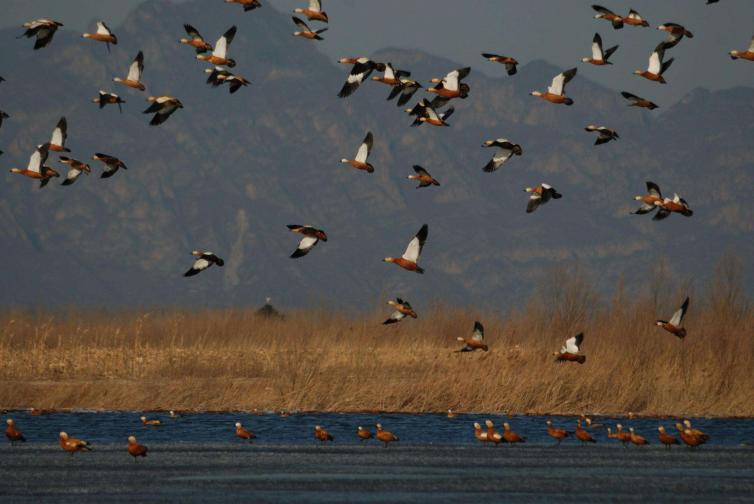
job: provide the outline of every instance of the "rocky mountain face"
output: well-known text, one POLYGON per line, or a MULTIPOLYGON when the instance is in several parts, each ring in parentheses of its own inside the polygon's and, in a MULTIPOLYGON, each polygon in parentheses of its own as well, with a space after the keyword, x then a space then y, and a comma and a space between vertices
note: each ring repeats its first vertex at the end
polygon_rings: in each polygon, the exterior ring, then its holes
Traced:
MULTIPOLYGON (((394 102, 385 102, 389 87, 369 81, 347 100, 335 97, 349 69, 324 57, 312 42, 294 37, 289 16, 267 7, 243 15, 232 6, 210 10, 198 0, 178 4, 162 1, 144 3, 122 26, 112 27, 120 41, 110 55, 102 45, 61 28, 50 48, 32 52, 30 40, 14 40, 21 30, 0 31, 6 46, 0 58, 0 108, 12 115, 0 128, 3 174, 0 203, 0 243, 5 254, 0 277, 0 303, 28 305, 235 306, 260 303, 268 295, 281 306, 338 306, 368 310, 386 296, 403 296, 420 307, 433 300, 500 309, 519 303, 557 267, 579 267, 606 293, 622 273, 630 287, 641 288, 656 261, 665 258, 675 273, 700 285, 712 274, 717 257, 732 249, 749 263, 754 251, 753 136, 754 89, 744 88, 711 93, 699 89, 668 110, 651 112, 629 107, 620 95, 577 75, 566 90, 576 103, 571 107, 553 105, 527 95, 533 89, 544 89, 559 69, 539 60, 526 64, 515 77, 490 78, 471 70, 469 99, 456 101, 450 128, 409 127, 411 121, 394 102), (25 167, 34 146, 47 140, 59 116, 67 116, 72 157, 85 160, 98 151, 121 157, 129 167, 109 179, 99 179, 100 166, 70 187, 61 187, 59 178, 40 191, 35 182, 6 172, 12 166, 25 167), (195 60, 193 49, 178 43, 184 22, 192 23, 212 42, 233 23, 239 27, 229 53, 238 62, 234 70, 253 82, 233 95, 205 84, 204 64, 195 60), (667 195, 679 192, 696 212, 692 218, 673 215, 662 223, 634 214, 634 195, 644 193, 644 180, 656 181, 667 195), (427 271, 422 277, 382 262, 384 256, 399 255, 422 224, 429 223, 429 238, 420 262, 427 271), (481 142, 502 136, 521 144, 524 152, 493 174, 481 172, 492 153, 481 142), (288 259, 299 239, 285 228, 292 223, 322 227, 330 238, 302 259, 288 259), (146 95, 177 95, 185 106, 160 127, 148 127, 146 95), (124 74, 139 49, 144 51, 146 94, 118 86, 110 79, 124 74), (374 132, 373 175, 354 170, 338 161, 353 156, 367 130, 374 132), (190 250, 208 249, 226 259, 226 265, 187 279, 181 275, 191 264, 190 250), (525 187, 545 181, 564 195, 527 216, 525 187), (583 127, 593 122, 617 129, 622 139, 599 147, 583 127), (126 100, 122 115, 111 105, 100 111, 91 101, 100 88, 117 92, 126 100), (407 177, 416 163, 428 169, 443 185, 419 190, 407 177)), ((388 48, 373 57, 409 71, 422 82, 458 67, 493 64, 483 60, 459 63, 416 51, 388 48)), ((53 154, 48 164, 65 172, 53 154)))

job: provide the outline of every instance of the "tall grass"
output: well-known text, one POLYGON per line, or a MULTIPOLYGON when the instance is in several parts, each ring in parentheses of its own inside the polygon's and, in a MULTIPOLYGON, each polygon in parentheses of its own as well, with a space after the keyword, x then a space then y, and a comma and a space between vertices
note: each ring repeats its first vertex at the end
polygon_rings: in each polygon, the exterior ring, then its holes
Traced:
POLYGON ((716 280, 701 294, 694 294, 684 323, 689 335, 682 341, 653 325, 656 318, 669 318, 688 290, 656 283, 630 296, 619 283, 612 298, 605 300, 591 290, 587 279, 577 272, 554 272, 525 307, 505 313, 480 313, 436 304, 419 312, 419 319, 388 326, 380 325, 390 311, 387 306, 361 318, 319 310, 292 311, 282 320, 265 318, 248 309, 191 312, 182 310, 100 313, 89 311, 46 314, 22 310, 5 311, 0 318, 0 407, 220 410, 274 409, 348 411, 383 410, 413 412, 454 410, 576 414, 581 412, 674 415, 754 416, 754 315, 737 282, 736 268, 730 264, 719 266, 716 280), (555 364, 552 355, 569 335, 583 330, 586 364, 555 364), (457 335, 468 336, 476 318, 484 323, 490 352, 458 353, 457 335))

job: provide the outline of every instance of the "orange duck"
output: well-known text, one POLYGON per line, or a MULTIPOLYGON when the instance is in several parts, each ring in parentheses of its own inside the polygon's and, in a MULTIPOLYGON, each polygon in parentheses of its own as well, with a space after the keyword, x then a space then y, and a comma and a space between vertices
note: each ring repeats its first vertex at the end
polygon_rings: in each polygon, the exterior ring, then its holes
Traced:
POLYGON ((48 46, 51 42, 55 33, 59 27, 63 26, 63 24, 53 20, 47 19, 37 19, 23 24, 23 27, 27 29, 22 35, 16 38, 26 37, 29 38, 36 37, 34 48, 36 50, 48 46))
POLYGON ((117 94, 104 91, 105 90, 100 90, 98 96, 98 97, 92 99, 92 102, 98 104, 100 109, 104 108, 107 104, 117 104, 120 112, 122 113, 122 104, 127 102, 117 95, 117 94))
POLYGON ((89 165, 78 160, 69 158, 64 156, 59 156, 59 162, 69 166, 69 170, 66 176, 66 178, 61 185, 67 186, 72 184, 75 182, 82 172, 88 174, 92 171, 89 165))
POLYGON ((677 194, 674 193, 673 198, 665 198, 661 201, 654 202, 659 209, 655 216, 654 215, 653 220, 661 220, 667 218, 672 213, 678 213, 684 216, 689 217, 693 215, 693 211, 689 207, 687 202, 677 194))
POLYGON ((385 431, 380 423, 376 424, 376 433, 375 435, 376 439, 384 443, 384 448, 388 448, 387 447, 389 443, 399 441, 398 437, 389 431, 385 431))
POLYGON ((86 441, 70 437, 66 432, 59 432, 59 443, 62 449, 68 452, 72 455, 77 452, 82 451, 91 451, 92 449, 90 444, 86 441))
POLYGON ((291 16, 294 23, 300 30, 293 33, 294 36, 298 36, 310 40, 325 40, 319 35, 323 33, 328 30, 328 28, 324 28, 317 30, 313 30, 302 20, 295 16, 291 16))
POLYGON ((580 418, 577 422, 577 426, 575 432, 575 436, 583 445, 586 443, 594 443, 596 442, 592 435, 588 432, 582 428, 582 422, 580 418))
POLYGON ((200 34, 196 28, 189 24, 184 24, 184 29, 190 38, 181 38, 180 43, 191 46, 195 49, 197 54, 205 53, 212 50, 212 45, 205 40, 200 34))
POLYGON ((303 235, 295 251, 291 254, 290 258, 297 258, 305 256, 320 240, 327 242, 327 235, 323 230, 315 228, 309 225, 287 225, 288 229, 293 232, 303 235))
POLYGON ((402 86, 403 84, 402 78, 410 77, 410 72, 401 70, 395 70, 391 63, 386 63, 384 69, 383 76, 374 76, 371 78, 373 81, 380 82, 387 85, 394 86, 402 86))
POLYGON ((612 23, 614 29, 619 29, 623 28, 624 22, 623 17, 606 8, 599 5, 592 5, 592 8, 598 13, 593 17, 596 19, 603 19, 612 23))
POLYGON ((505 65, 507 74, 510 76, 517 74, 517 68, 518 62, 515 58, 489 53, 482 53, 482 57, 483 57, 489 61, 500 63, 505 65))
POLYGON ((630 432, 624 431, 622 424, 616 424, 616 430, 615 439, 618 439, 622 443, 624 447, 627 447, 627 443, 631 442, 631 436, 630 432))
POLYGON ((387 257, 383 259, 383 262, 393 263, 409 271, 415 271, 416 273, 423 274, 424 270, 417 264, 425 242, 428 236, 428 225, 424 224, 415 236, 409 243, 403 255, 399 258, 387 257))
POLYGON ((11 173, 19 174, 30 178, 40 180, 40 188, 45 186, 49 182, 50 178, 59 176, 58 172, 44 165, 48 157, 49 149, 49 144, 45 144, 37 147, 33 154, 31 155, 26 169, 14 168, 9 169, 11 173))
POLYGON ((387 303, 395 308, 395 310, 388 319, 383 322, 383 325, 387 325, 399 322, 408 316, 416 319, 418 316, 409 302, 405 301, 400 298, 396 298, 396 301, 390 300, 387 303))
POLYGON ((469 67, 458 69, 450 72, 443 78, 434 78, 431 82, 436 83, 435 87, 426 89, 427 92, 435 94, 445 98, 460 98, 464 99, 468 96, 469 86, 460 82, 464 78, 470 73, 471 68, 469 67))
POLYGON ((505 442, 509 444, 517 443, 521 443, 525 442, 525 438, 516 433, 512 431, 508 422, 503 422, 504 431, 502 435, 505 442))
POLYGON ((233 25, 216 42, 213 52, 209 55, 201 53, 196 55, 196 59, 208 62, 214 65, 223 65, 233 68, 237 63, 233 59, 228 57, 229 47, 237 31, 237 27, 233 25))
POLYGON ((22 433, 16 429, 14 420, 9 418, 6 421, 6 425, 5 434, 8 439, 11 443, 13 446, 17 441, 26 442, 26 439, 22 433))
POLYGON ((551 419, 546 421, 548 435, 552 437, 557 440, 557 445, 559 446, 563 439, 567 438, 571 434, 567 430, 555 427, 553 425, 551 419))
POLYGON ((754 38, 751 39, 750 45, 748 49, 744 51, 733 50, 729 52, 730 57, 734 60, 739 59, 745 59, 750 61, 754 61, 754 38))
POLYGON ((240 438, 248 441, 252 442, 256 437, 252 432, 243 427, 240 422, 235 422, 235 435, 240 438))
POLYGON ((503 436, 494 429, 494 425, 492 421, 488 419, 489 420, 485 420, 485 424, 487 428, 486 434, 486 438, 488 442, 493 442, 496 446, 503 441, 503 436))
POLYGON ((357 435, 361 443, 362 442, 366 440, 373 439, 373 433, 367 429, 363 428, 362 426, 358 426, 357 429, 357 435))
POLYGON ((555 76, 552 81, 546 92, 534 91, 530 93, 532 96, 536 96, 555 104, 564 104, 569 106, 573 104, 573 100, 565 95, 565 85, 577 74, 577 68, 573 68, 555 76))
POLYGON ((634 26, 649 27, 649 22, 643 19, 639 13, 635 9, 630 9, 628 16, 622 18, 623 23, 627 25, 634 26))
POLYGON ((354 159, 347 159, 345 158, 341 159, 341 163, 350 165, 354 168, 365 171, 368 173, 374 173, 374 168, 367 160, 373 145, 373 136, 370 130, 368 131, 364 139, 358 149, 354 159))
POLYGON ((334 437, 325 430, 325 429, 318 425, 316 425, 314 430, 314 434, 315 438, 319 440, 323 444, 329 441, 334 441, 334 437))
POLYGON ((245 12, 253 10, 262 6, 259 0, 225 0, 225 3, 237 4, 242 6, 244 11, 245 12))
POLYGON ((488 441, 487 437, 487 433, 483 431, 480 424, 475 422, 473 425, 474 425, 474 434, 476 439, 481 442, 486 442, 488 441))
POLYGON ((666 48, 670 48, 674 46, 684 37, 693 38, 693 34, 683 26, 679 24, 670 22, 671 23, 665 23, 657 27, 658 30, 667 32, 669 35, 667 40, 663 43, 666 48))
POLYGON ((635 69, 634 74, 642 77, 651 81, 658 82, 662 84, 666 84, 663 74, 670 67, 674 60, 673 58, 663 62, 664 54, 666 47, 665 43, 660 43, 651 54, 649 59, 648 68, 644 71, 635 69))
POLYGON ((114 77, 113 81, 129 87, 143 91, 145 90, 145 86, 141 81, 141 77, 143 73, 144 67, 143 59, 144 60, 143 52, 139 51, 129 68, 129 70, 126 78, 114 77))
POLYGON ((308 8, 298 8, 294 9, 295 13, 303 14, 309 21, 315 20, 327 23, 329 20, 326 12, 322 11, 321 0, 309 0, 308 8))
POLYGON ((160 420, 158 419, 148 419, 144 416, 140 416, 140 420, 143 426, 161 426, 162 424, 160 420))
POLYGON ((568 339, 566 341, 559 352, 554 352, 556 362, 564 362, 562 361, 577 362, 582 365, 587 360, 585 356, 580 354, 580 348, 584 337, 583 333, 580 333, 575 336, 568 339))
POLYGON ((646 108, 652 110, 660 107, 649 100, 625 91, 622 91, 621 94, 623 97, 630 101, 629 106, 634 106, 642 108, 646 108))
POLYGON ((687 297, 681 307, 677 310, 669 321, 657 320, 656 325, 661 327, 675 336, 681 339, 685 337, 687 333, 685 329, 680 325, 688 307, 690 299, 687 297))
POLYGON ((602 39, 598 32, 594 34, 592 45, 592 58, 582 58, 582 62, 589 63, 598 66, 604 66, 612 63, 608 61, 611 56, 619 46, 616 45, 604 51, 603 52, 602 39))
POLYGON ((96 23, 97 29, 95 33, 86 33, 82 34, 82 37, 88 39, 106 43, 108 52, 110 52, 110 44, 117 45, 118 39, 111 31, 103 21, 97 21, 96 23))
POLYGON ((419 182, 419 185, 416 186, 416 189, 433 185, 440 186, 440 183, 435 179, 434 179, 428 171, 422 167, 418 165, 414 165, 413 168, 416 174, 407 176, 407 179, 411 180, 415 180, 419 182))
POLYGON ((116 157, 101 153, 95 153, 92 158, 94 160, 99 161, 105 164, 104 170, 100 178, 108 178, 114 175, 120 168, 127 169, 127 167, 123 161, 116 157))
POLYGON ((488 351, 488 346, 483 343, 484 337, 484 327, 479 321, 475 321, 472 336, 469 338, 457 337, 457 340, 463 342, 464 346, 457 352, 468 352, 480 349, 484 351, 488 351))
POLYGON ((633 198, 637 201, 641 201, 642 205, 633 213, 638 215, 649 213, 658 208, 655 203, 663 199, 659 186, 651 181, 646 181, 647 194, 643 195, 638 195, 633 198))
POLYGON ((658 436, 659 440, 668 450, 672 445, 676 445, 680 444, 677 438, 667 433, 664 426, 658 426, 658 436))
POLYGON ((520 145, 511 142, 505 138, 498 138, 494 140, 486 140, 482 145, 482 147, 497 147, 497 151, 490 160, 483 168, 483 172, 491 173, 497 170, 514 155, 518 156, 522 155, 522 149, 520 145))
POLYGON ((138 457, 147 457, 148 448, 145 446, 138 443, 135 436, 128 436, 128 445, 127 450, 129 454, 133 457, 135 462, 137 461, 138 457))
POLYGON ((647 440, 642 436, 635 433, 635 430, 632 426, 629 430, 629 439, 631 443, 637 446, 641 446, 649 444, 647 440))

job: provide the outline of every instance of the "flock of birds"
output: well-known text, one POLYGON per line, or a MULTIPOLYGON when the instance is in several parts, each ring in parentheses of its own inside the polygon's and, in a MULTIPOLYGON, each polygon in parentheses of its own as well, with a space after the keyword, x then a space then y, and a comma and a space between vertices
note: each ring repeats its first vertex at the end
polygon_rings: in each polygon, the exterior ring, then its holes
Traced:
MULTIPOLYGON (((451 100, 468 98, 471 88, 463 80, 470 74, 470 66, 449 71, 444 77, 431 79, 434 86, 425 89, 433 100, 424 98, 405 111, 414 119, 413 126, 429 125, 448 127, 447 120, 455 110, 452 106, 445 108, 451 100)), ((383 75, 371 79, 391 87, 388 101, 398 97, 397 106, 405 106, 423 86, 411 77, 409 71, 395 69, 390 62, 378 62, 365 57, 341 58, 340 63, 353 65, 338 95, 343 98, 353 95, 375 70, 383 75)), ((191 24, 184 24, 187 37, 179 42, 195 49, 196 59, 213 65, 205 70, 212 86, 228 85, 231 95, 250 82, 229 70, 237 65, 228 53, 238 28, 232 26, 211 46, 191 24)), ((49 141, 36 147, 26 169, 13 168, 9 171, 40 181, 41 188, 60 173, 46 164, 50 152, 66 153, 67 123, 64 116, 55 127, 49 141)), ((667 52, 685 38, 693 38, 691 31, 676 23, 665 23, 656 27, 669 35, 651 52, 647 69, 634 71, 636 75, 657 83, 666 84, 664 75, 675 59, 664 59, 667 52)), ((657 210, 653 220, 665 219, 674 212, 689 217, 693 213, 686 201, 675 193, 672 198, 663 197, 658 184, 647 182, 647 194, 634 197, 642 203, 635 214, 646 214, 657 210)), ((400 257, 385 257, 384 261, 411 272, 424 273, 418 261, 428 236, 428 226, 424 223, 400 257)), ((532 95, 554 104, 572 105, 574 101, 565 94, 566 85, 578 74, 575 67, 555 75, 546 91, 531 91, 532 95)), ((483 172, 495 172, 513 157, 522 155, 522 146, 505 138, 484 141, 483 146, 497 151, 483 168, 483 172)), ((289 230, 302 236, 290 258, 305 257, 320 241, 327 242, 326 231, 309 225, 288 225, 289 230)), ((159 95, 146 98, 150 104, 143 113, 154 114, 149 125, 158 126, 184 105, 175 96, 159 95)), ((36 37, 34 49, 48 47, 61 23, 48 19, 37 19, 24 24, 23 37, 36 37)), ((625 17, 599 5, 594 5, 595 18, 609 21, 616 30, 625 26, 646 27, 650 24, 633 9, 625 17)), ((374 141, 373 133, 368 131, 352 159, 342 158, 341 163, 371 174, 376 169, 368 160, 374 141)), ((525 189, 529 196, 526 212, 531 213, 544 204, 563 196, 547 182, 525 189)), ((143 92, 144 54, 140 50, 129 67, 125 78, 115 77, 112 82, 143 92)), ((580 333, 568 339, 556 355, 556 360, 584 363, 587 357, 580 351, 584 336, 580 333)), ((592 45, 592 56, 583 58, 584 63, 600 66, 608 65, 618 46, 603 49, 601 35, 595 34, 592 45)), ((213 265, 223 266, 224 260, 213 252, 194 250, 195 260, 185 276, 194 276, 213 265)), ((686 330, 680 325, 690 303, 688 297, 669 321, 658 320, 657 325, 679 338, 685 338, 686 330)), ((69 167, 63 185, 72 185, 83 172, 89 174, 92 168, 84 161, 60 155, 59 162, 69 167)), ((383 324, 398 323, 407 317, 416 318, 417 314, 408 301, 398 298, 387 302, 395 309, 383 324)), ((459 351, 487 350, 482 323, 476 321, 470 338, 457 338, 465 344, 459 351)), ((98 21, 95 33, 84 33, 81 37, 105 44, 108 50, 119 40, 103 21, 98 21)), ((104 163, 102 178, 112 177, 120 168, 128 168, 118 157, 96 152, 91 159, 104 163)), ((308 7, 294 10, 311 21, 328 23, 329 19, 318 0, 310 0, 308 7)), ((498 442, 516 438, 507 425, 503 433, 497 433, 490 424, 484 433, 477 424, 477 440, 498 442)), ((418 182, 417 189, 441 185, 424 167, 416 165, 408 179, 418 182)), ((504 65, 508 76, 516 75, 518 62, 514 57, 488 53, 481 53, 486 60, 504 65)), ((618 132, 606 126, 588 125, 585 130, 599 134, 594 144, 599 145, 619 139, 618 132)), ((313 30, 295 15, 293 21, 298 29, 293 35, 312 40, 321 40, 326 28, 313 30)), ((101 91, 93 101, 101 108, 111 104, 121 107, 126 101, 110 91, 101 91)), ((63 431, 60 435, 61 447, 72 452, 89 449, 88 443, 68 437, 63 431)), ((651 110, 658 107, 652 101, 624 91, 622 95, 634 106, 651 110)), ((679 429, 682 440, 688 444, 698 443, 704 438, 689 426, 679 429)), ((624 433, 619 427, 617 433, 608 435, 626 443, 643 444, 634 432, 624 433)), ((754 38, 748 51, 730 51, 731 58, 754 60, 754 38)), ((246 12, 260 7, 259 0, 224 0, 241 5, 246 12)), ((137 444, 135 438, 129 438, 129 453, 135 456, 146 455, 146 449, 137 444)), ((376 438, 386 443, 399 439, 378 425, 376 438)), ((24 438, 15 428, 12 420, 8 420, 7 436, 13 441, 24 438)), ((559 441, 571 433, 548 425, 548 432, 559 441)), ((322 441, 332 440, 332 436, 318 426, 314 434, 322 441)), ((584 442, 587 435, 579 422, 575 435, 584 442)), ((373 434, 359 427, 359 438, 369 439, 373 434)), ((237 435, 244 437, 246 431, 237 423, 237 435)), ((8 114, 0 111, 0 126, 8 114)), ((666 435, 661 429, 661 442, 666 435)))
MULTIPOLYGON (((625 448, 630 444, 641 446, 650 444, 646 438, 636 433, 634 427, 624 430, 622 424, 618 423, 614 432, 606 424, 594 423, 590 417, 581 414, 573 431, 554 426, 551 420, 546 421, 547 434, 554 439, 558 447, 564 439, 572 437, 584 444, 597 442, 593 434, 600 429, 606 429, 607 439, 620 441, 625 448)), ((658 441, 667 448, 683 443, 692 448, 706 443, 710 438, 706 433, 692 427, 690 420, 686 419, 675 424, 680 440, 667 432, 664 426, 658 426, 658 441)), ((526 442, 526 438, 512 430, 509 422, 503 422, 503 432, 496 430, 493 422, 487 418, 485 422, 486 430, 477 422, 473 423, 475 439, 483 443, 491 443, 495 445, 502 443, 513 444, 526 442)), ((362 426, 358 426, 355 432, 357 439, 362 443, 373 439, 382 443, 386 449, 389 444, 400 440, 397 435, 384 429, 381 423, 376 423, 374 432, 362 426)), ((59 444, 62 449, 72 455, 78 451, 92 451, 92 445, 85 440, 71 437, 64 431, 59 433, 59 444)), ((5 434, 12 446, 17 442, 26 442, 26 438, 18 428, 12 418, 7 418, 5 434)), ((133 434, 127 437, 127 452, 135 459, 147 456, 148 448, 138 442, 133 434)), ((235 437, 252 443, 258 437, 240 422, 235 422, 235 437)), ((315 425, 313 432, 313 438, 323 444, 335 441, 335 437, 326 429, 320 425, 315 425)), ((140 416, 140 422, 145 427, 160 427, 166 425, 159 419, 140 416)), ((453 410, 448 410, 448 417, 453 418, 458 415, 453 410)), ((180 416, 171 410, 170 417, 174 419, 180 416)))

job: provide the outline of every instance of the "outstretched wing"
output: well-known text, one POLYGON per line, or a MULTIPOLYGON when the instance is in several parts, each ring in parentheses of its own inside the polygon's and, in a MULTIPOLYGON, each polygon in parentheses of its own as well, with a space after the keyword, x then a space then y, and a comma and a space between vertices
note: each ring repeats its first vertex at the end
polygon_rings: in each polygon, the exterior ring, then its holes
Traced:
POLYGON ((481 342, 484 338, 484 328, 482 324, 478 321, 475 321, 474 326, 474 328, 472 334, 472 339, 481 342))
POLYGON ((402 257, 402 258, 415 263, 417 262, 428 235, 428 225, 424 224, 414 238, 409 243, 402 257))
POLYGON ((681 307, 681 308, 676 311, 670 320, 669 323, 678 328, 687 310, 689 303, 689 297, 687 297, 681 307))
POLYGON ((355 160, 362 163, 365 163, 368 157, 372 147, 373 143, 373 136, 371 132, 368 132, 359 148, 355 157, 355 160))
POLYGON ((143 72, 144 68, 143 58, 144 58, 142 50, 139 52, 134 60, 131 65, 127 76, 127 80, 138 82, 141 80, 141 76, 143 72))

